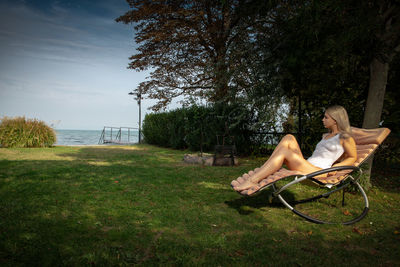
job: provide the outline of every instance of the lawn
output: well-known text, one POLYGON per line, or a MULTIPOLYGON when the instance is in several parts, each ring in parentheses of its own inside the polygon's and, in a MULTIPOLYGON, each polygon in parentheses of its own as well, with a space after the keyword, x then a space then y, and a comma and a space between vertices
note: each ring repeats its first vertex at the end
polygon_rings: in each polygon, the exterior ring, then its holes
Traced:
MULTIPOLYGON (((0 149, 0 266, 74 266, 78 265, 111 266, 165 266, 314 266, 319 265, 360 266, 400 266, 400 174, 377 172, 373 178, 373 186, 368 193, 371 209, 367 217, 357 224, 349 226, 335 225, 318 225, 303 220, 277 202, 268 202, 268 189, 253 197, 242 197, 230 188, 230 181, 244 172, 261 164, 265 158, 242 158, 238 167, 206 167, 183 164, 182 159, 185 152, 144 145, 130 146, 62 147, 31 149, 0 149)), ((321 210, 331 216, 340 216, 329 212, 337 207, 331 203, 322 201, 311 206, 310 212, 321 210)), ((300 194, 307 194, 317 189, 300 186, 300 194)), ((337 209, 345 217, 350 214, 346 207, 337 209)), ((297 193, 289 192, 289 196, 297 193)))

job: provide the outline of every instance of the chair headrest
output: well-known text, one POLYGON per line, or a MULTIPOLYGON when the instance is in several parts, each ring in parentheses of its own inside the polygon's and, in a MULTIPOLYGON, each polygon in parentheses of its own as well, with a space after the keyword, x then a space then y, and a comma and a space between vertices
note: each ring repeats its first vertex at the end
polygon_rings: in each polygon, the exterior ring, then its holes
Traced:
POLYGON ((390 130, 387 128, 364 129, 362 129, 364 128, 351 127, 352 133, 352 135, 357 145, 374 144, 380 145, 390 133, 390 130))

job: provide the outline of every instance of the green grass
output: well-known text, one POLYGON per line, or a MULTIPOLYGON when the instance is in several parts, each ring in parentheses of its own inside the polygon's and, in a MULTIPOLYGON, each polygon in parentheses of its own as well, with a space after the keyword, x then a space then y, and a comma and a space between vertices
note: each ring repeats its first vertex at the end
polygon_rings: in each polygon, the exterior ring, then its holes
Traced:
MULTIPOLYGON (((371 211, 365 219, 353 226, 329 225, 316 225, 303 220, 276 202, 268 203, 268 189, 253 197, 241 197, 230 188, 230 181, 246 171, 259 165, 264 159, 242 159, 239 167, 203 167, 182 164, 184 152, 141 145, 137 146, 66 147, 24 149, 0 149, 0 266, 7 266, 74 266, 78 265, 113 266, 150 266, 154 265, 181 266, 308 266, 325 265, 400 266, 400 214, 399 175, 387 173, 375 174, 372 188, 369 193, 371 211)), ((307 211, 325 216, 340 216, 351 211, 349 205, 342 208, 333 202, 338 201, 333 198, 313 204, 307 211)), ((317 189, 302 186, 298 191, 300 195, 308 194, 317 189)), ((290 198, 298 194, 292 190, 286 194, 290 198)), ((355 196, 349 195, 347 199, 350 203, 355 196)))

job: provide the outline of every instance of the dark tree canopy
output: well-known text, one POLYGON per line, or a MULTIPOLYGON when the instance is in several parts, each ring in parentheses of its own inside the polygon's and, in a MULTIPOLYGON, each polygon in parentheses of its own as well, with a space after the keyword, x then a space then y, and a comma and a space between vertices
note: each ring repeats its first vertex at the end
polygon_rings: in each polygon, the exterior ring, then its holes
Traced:
MULTIPOLYGON (((389 65, 400 48, 400 2, 384 0, 375 1, 339 0, 326 0, 324 1, 280 1, 273 9, 274 16, 270 28, 262 31, 269 33, 265 36, 259 34, 261 43, 258 47, 266 54, 272 55, 262 64, 266 66, 271 66, 276 69, 276 73, 265 67, 266 73, 280 80, 278 84, 291 99, 300 97, 305 110, 321 112, 320 108, 339 103, 350 109, 357 125, 362 127, 364 111, 368 110, 367 96, 373 89, 384 95, 386 84, 385 77, 389 70, 389 65), (375 67, 376 62, 385 66, 381 69, 375 67)), ((383 98, 372 97, 373 102, 372 107, 380 106, 383 102, 383 98)), ((377 120, 367 120, 371 124, 367 127, 377 127, 379 122, 379 116, 377 120)), ((380 116, 381 110, 373 108, 369 113, 375 113, 380 116)), ((315 117, 316 114, 309 113, 310 117, 315 117)))
POLYGON ((204 98, 213 101, 219 100, 227 96, 232 79, 234 61, 232 57, 235 44, 248 39, 251 32, 247 17, 251 14, 250 1, 229 0, 221 1, 209 1, 201 0, 195 1, 173 0, 156 1, 150 0, 126 0, 132 9, 116 20, 127 24, 132 23, 136 31, 135 40, 139 45, 137 53, 130 58, 131 62, 129 68, 139 71, 148 69, 152 71, 149 79, 141 83, 135 90, 159 101, 155 109, 163 108, 174 98, 181 95, 204 98))

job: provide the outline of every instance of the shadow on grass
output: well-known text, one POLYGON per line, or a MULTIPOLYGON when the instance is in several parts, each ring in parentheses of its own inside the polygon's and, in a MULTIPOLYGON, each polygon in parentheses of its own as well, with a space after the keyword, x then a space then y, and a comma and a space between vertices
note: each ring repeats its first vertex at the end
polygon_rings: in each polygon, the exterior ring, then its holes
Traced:
MULTIPOLYGON (((152 242, 154 230, 148 228, 152 210, 160 201, 153 196, 158 193, 146 178, 134 173, 138 168, 141 175, 150 168, 135 165, 127 167, 114 162, 128 159, 113 160, 126 151, 122 149, 108 148, 103 151, 88 149, 74 153, 64 153, 57 156, 68 157, 68 160, 26 160, 22 161, 0 160, 0 265, 11 266, 17 264, 41 266, 111 265, 122 262, 126 264, 140 264, 152 256, 149 247, 153 246, 152 242), (112 164, 105 166, 88 165, 87 163, 99 157, 90 153, 108 153, 104 160, 112 164), (110 152, 116 154, 110 156, 110 152)), ((153 170, 150 174, 161 175, 162 171, 153 170)), ((129 154, 129 158, 137 156, 129 154)), ((160 162, 154 161, 155 166, 160 162)))
MULTIPOLYGON (((400 263, 399 254, 393 253, 398 247, 400 240, 390 228, 381 228, 374 232, 368 233, 362 229, 337 227, 330 226, 326 227, 311 225, 299 221, 300 227, 282 225, 278 227, 254 227, 240 234, 235 234, 230 224, 222 230, 216 227, 184 233, 185 224, 176 231, 176 226, 163 227, 163 231, 151 226, 150 221, 137 225, 127 225, 121 228, 124 224, 123 220, 116 222, 113 229, 87 222, 82 222, 77 219, 33 217, 31 213, 41 211, 41 207, 13 218, 5 217, 2 226, 2 238, 0 242, 0 263, 10 266, 17 264, 42 266, 111 265, 116 266, 145 265, 206 265, 215 266, 242 265, 280 266, 284 265, 303 266, 329 265, 346 266, 395 266, 400 263), (22 220, 24 224, 9 225, 9 219, 22 220), (338 238, 325 239, 330 232, 339 234, 338 238), (9 229, 3 229, 6 224, 9 229)), ((94 220, 102 221, 101 217, 94 220)))
POLYGON ((396 193, 400 192, 400 179, 399 170, 390 169, 375 168, 372 172, 371 179, 371 183, 381 189, 389 192, 396 193))
MULTIPOLYGON (((98 215, 99 222, 93 223, 83 220, 78 216, 74 218, 46 218, 34 216, 35 210, 31 210, 31 212, 17 215, 15 218, 3 217, 2 232, 2 237, 0 243, 0 264, 3 266, 12 266, 16 264, 22 264, 25 266, 69 266, 92 265, 121 262, 122 261, 131 264, 139 264, 146 255, 146 244, 151 244, 152 237, 153 233, 143 228, 133 228, 122 231, 118 230, 118 226, 113 227, 101 225, 102 218, 98 215), (21 220, 24 223, 9 223, 12 219, 21 220), (122 235, 129 236, 128 240, 122 235)), ((39 208, 36 212, 43 212, 39 208)))
MULTIPOLYGON (((243 209, 244 206, 255 208, 257 209, 267 207, 281 208, 285 208, 285 206, 275 198, 272 198, 273 189, 270 187, 254 195, 250 196, 241 196, 236 199, 224 202, 231 208, 238 210, 239 214, 246 215, 253 213, 252 210, 243 209)), ((282 193, 282 194, 286 200, 290 202, 295 200, 294 195, 290 191, 286 191, 282 193)))

